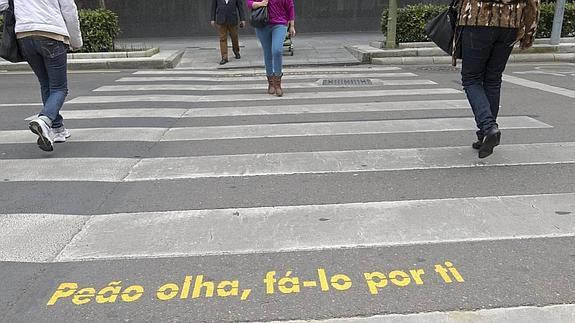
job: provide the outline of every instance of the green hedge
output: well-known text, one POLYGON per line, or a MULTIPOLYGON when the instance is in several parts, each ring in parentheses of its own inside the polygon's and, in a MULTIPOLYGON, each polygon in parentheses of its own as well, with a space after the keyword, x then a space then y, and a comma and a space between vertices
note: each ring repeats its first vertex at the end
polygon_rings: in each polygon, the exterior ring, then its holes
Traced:
MULTIPOLYGON (((555 3, 545 3, 547 4, 542 4, 541 9, 540 23, 539 23, 537 35, 538 38, 550 38, 553 22, 555 7, 555 3)), ((575 36, 575 1, 570 1, 572 2, 566 4, 563 22, 562 37, 570 37, 575 36)))
MULTIPOLYGON (((400 43, 407 42, 414 42, 429 41, 423 31, 427 22, 447 8, 446 5, 415 4, 398 9, 397 41, 400 43)), ((546 3, 541 5, 541 17, 537 34, 537 38, 549 38, 551 33, 553 19, 555 7, 554 3, 546 3)), ((565 9, 564 22, 562 33, 562 37, 570 37, 575 36, 575 1, 568 1, 565 9)), ((386 8, 383 13, 381 23, 382 31, 385 35, 387 31, 387 24, 388 12, 386 8)))
POLYGON ((80 23, 84 45, 82 51, 85 52, 105 52, 114 51, 115 45, 115 41, 120 33, 118 17, 114 12, 106 9, 95 9, 93 10, 80 10, 79 15, 80 23))
MULTIPOLYGON (((120 32, 118 18, 116 14, 109 10, 103 9, 96 9, 92 10, 79 10, 79 17, 84 45, 81 52, 104 52, 113 51, 115 47, 115 42, 120 32)), ((0 14, 0 32, 3 25, 3 19, 0 14)))

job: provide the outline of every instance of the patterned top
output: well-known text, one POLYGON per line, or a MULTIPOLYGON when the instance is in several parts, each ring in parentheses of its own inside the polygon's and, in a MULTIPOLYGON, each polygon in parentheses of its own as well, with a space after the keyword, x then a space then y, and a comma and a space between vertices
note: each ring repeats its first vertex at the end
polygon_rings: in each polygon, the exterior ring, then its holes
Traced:
POLYGON ((499 0, 495 1, 467 0, 461 0, 460 5, 458 26, 481 26, 492 27, 515 28, 519 29, 518 36, 522 48, 528 48, 532 46, 534 41, 540 14, 540 0, 499 0))

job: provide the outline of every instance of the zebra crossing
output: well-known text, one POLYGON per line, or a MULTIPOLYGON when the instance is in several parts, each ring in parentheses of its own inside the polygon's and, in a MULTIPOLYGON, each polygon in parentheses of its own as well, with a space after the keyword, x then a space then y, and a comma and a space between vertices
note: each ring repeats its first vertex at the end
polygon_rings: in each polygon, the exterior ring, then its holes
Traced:
MULTIPOLYGON (((285 71, 285 97, 279 98, 265 94, 264 76, 260 70, 224 71, 181 69, 166 71, 138 71, 119 76, 112 84, 98 85, 90 93, 69 99, 62 113, 73 135, 66 144, 57 145, 55 154, 23 158, 13 151, 0 157, 0 173, 4 191, 26 188, 34 191, 36 204, 69 194, 57 192, 60 183, 85 192, 99 206, 81 211, 83 201, 60 201, 71 206, 66 211, 29 209, 26 200, 0 199, 6 207, 0 216, 0 262, 47 264, 92 263, 146 259, 260 254, 366 248, 491 241, 575 237, 575 222, 572 217, 557 217, 558 212, 575 210, 575 194, 566 178, 564 188, 544 191, 538 186, 521 194, 509 186, 509 194, 472 184, 468 188, 455 178, 483 174, 489 178, 491 171, 533 174, 533 182, 561 173, 575 164, 575 142, 504 142, 489 159, 479 160, 470 145, 474 137, 475 123, 461 88, 394 67, 358 67, 293 68, 285 71), (141 148, 114 156, 93 154, 82 156, 82 147, 133 145, 141 148), (368 79, 367 85, 344 83, 322 81, 368 79), (226 202, 239 186, 243 189, 235 205, 226 202), (364 186, 382 191, 363 199, 364 186), (406 182, 398 186, 392 178, 404 178, 406 182), (391 193, 402 185, 401 198, 391 193), (548 167, 557 167, 547 175, 540 172, 548 167), (427 190, 439 186, 437 196, 427 190), (335 203, 331 195, 342 198, 335 203)), ((504 135, 525 132, 553 133, 555 124, 539 116, 517 110, 498 119, 504 135)), ((0 147, 33 147, 34 136, 27 130, 0 130, 0 147)), ((33 103, 1 103, 0 110, 33 107, 33 103)))

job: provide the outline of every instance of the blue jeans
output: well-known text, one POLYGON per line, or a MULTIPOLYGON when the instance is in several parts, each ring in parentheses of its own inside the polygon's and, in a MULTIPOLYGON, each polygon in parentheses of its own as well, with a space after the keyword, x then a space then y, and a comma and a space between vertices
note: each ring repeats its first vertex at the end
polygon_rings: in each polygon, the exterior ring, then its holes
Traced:
POLYGON ((463 27, 461 43, 462 47, 462 83, 473 111, 479 132, 483 134, 494 126, 498 126, 496 122, 499 110, 502 76, 517 36, 517 29, 494 27, 475 27, 467 26, 463 27))
POLYGON ((49 38, 32 36, 18 40, 20 48, 24 57, 33 70, 39 81, 41 88, 41 93, 43 104, 43 109, 39 114, 43 120, 49 119, 48 125, 54 128, 59 128, 63 126, 63 119, 60 112, 68 93, 67 82, 67 46, 63 43, 49 38))
POLYGON ((260 28, 255 28, 257 36, 263 49, 264 55, 264 59, 266 70, 266 74, 270 76, 274 75, 278 76, 282 75, 283 53, 283 45, 287 31, 287 25, 267 25, 266 27, 260 28))

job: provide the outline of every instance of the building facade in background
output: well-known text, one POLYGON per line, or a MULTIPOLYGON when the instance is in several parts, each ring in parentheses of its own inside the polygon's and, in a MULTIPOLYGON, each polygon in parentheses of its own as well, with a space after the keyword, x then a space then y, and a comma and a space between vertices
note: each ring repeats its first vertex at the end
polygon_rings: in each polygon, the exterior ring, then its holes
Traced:
MULTIPOLYGON (((106 7, 118 14, 122 31, 121 38, 156 37, 181 37, 207 35, 213 35, 214 31, 209 22, 210 0, 105 0, 106 7)), ((357 31, 380 31, 380 22, 382 10, 387 6, 387 0, 294 0, 296 7, 296 22, 299 33, 357 31)), ((99 6, 101 0, 75 0, 80 8, 94 8, 99 6)), ((414 0, 402 1, 401 5, 420 2, 414 0)), ((253 32, 249 26, 248 31, 253 32)))

